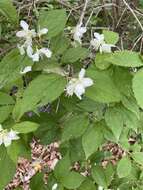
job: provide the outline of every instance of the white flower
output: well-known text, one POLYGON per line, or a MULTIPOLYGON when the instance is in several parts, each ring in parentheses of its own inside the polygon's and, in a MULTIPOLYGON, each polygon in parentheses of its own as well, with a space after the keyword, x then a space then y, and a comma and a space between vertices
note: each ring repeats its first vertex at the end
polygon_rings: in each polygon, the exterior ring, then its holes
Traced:
POLYGON ((26 39, 26 41, 32 42, 32 38, 36 36, 36 33, 34 29, 33 30, 29 30, 29 26, 26 22, 22 20, 20 23, 20 26, 24 29, 22 30, 17 32, 16 35, 17 37, 26 39))
POLYGON ((33 52, 32 48, 29 47, 27 52, 28 56, 32 58, 34 62, 38 62, 41 56, 42 58, 44 54, 47 58, 50 58, 52 54, 52 53, 48 48, 44 48, 38 49, 37 48, 36 53, 33 54, 33 52))
POLYGON ((82 41, 81 43, 81 38, 82 38, 84 33, 87 31, 86 27, 82 27, 81 25, 83 24, 78 24, 80 25, 77 25, 73 31, 74 33, 73 37, 75 41, 79 42, 81 45, 82 41))
POLYGON ((38 33, 37 34, 40 38, 43 34, 44 35, 48 33, 48 29, 46 28, 42 28, 44 29, 39 29, 38 33))
POLYGON ((7 129, 3 129, 1 125, 0 126, 0 145, 4 144, 6 147, 12 144, 10 143, 14 140, 18 140, 19 138, 19 136, 17 134, 19 133, 11 129, 9 132, 7 129))
POLYGON ((32 70, 32 66, 26 66, 22 71, 21 69, 20 74, 26 74, 26 73, 31 71, 32 70))
POLYGON ((94 32, 94 36, 95 38, 91 40, 91 45, 96 49, 94 50, 98 50, 103 43, 105 43, 104 40, 104 35, 103 34, 95 33, 94 32))
POLYGON ((52 190, 56 190, 58 186, 58 184, 56 183, 52 186, 52 190))
POLYGON ((111 48, 116 46, 112 45, 113 44, 106 44, 104 40, 104 35, 103 34, 95 33, 94 32, 94 36, 95 38, 91 40, 90 45, 91 43, 91 47, 92 45, 97 52, 98 48, 101 54, 103 52, 106 53, 111 53, 112 52, 111 48))
POLYGON ((24 55, 25 53, 25 49, 27 52, 27 48, 30 46, 31 48, 32 44, 32 38, 35 37, 36 37, 36 33, 35 30, 29 30, 29 26, 26 22, 22 20, 20 23, 20 24, 23 29, 23 30, 17 32, 16 35, 17 37, 25 39, 25 41, 23 45, 18 44, 18 48, 20 52, 21 55, 24 55))
POLYGON ((81 69, 81 71, 79 73, 78 78, 72 78, 69 82, 66 87, 66 91, 69 96, 72 96, 74 94, 80 99, 82 99, 81 94, 82 96, 85 92, 85 88, 90 86, 93 85, 93 80, 89 78, 85 78, 84 75, 85 77, 85 69, 81 69))

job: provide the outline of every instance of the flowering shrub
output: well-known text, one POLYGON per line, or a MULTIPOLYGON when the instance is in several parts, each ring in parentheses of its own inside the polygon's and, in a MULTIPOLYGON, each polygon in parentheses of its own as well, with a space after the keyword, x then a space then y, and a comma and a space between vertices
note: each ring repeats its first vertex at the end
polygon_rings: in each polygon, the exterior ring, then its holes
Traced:
POLYGON ((10 0, 0 0, 0 9, 3 16, 8 22, 15 26, 15 31, 12 37, 16 42, 16 46, 1 58, 0 67, 0 177, 0 190, 24 189, 25 190, 42 190, 46 189, 50 190, 110 190, 142 190, 143 169, 143 111, 143 59, 141 54, 135 51, 121 50, 118 46, 119 34, 110 30, 96 31, 89 37, 90 29, 84 21, 84 16, 87 3, 86 0, 80 18, 76 23, 70 20, 65 9, 60 9, 52 8, 49 10, 40 9, 36 18, 30 22, 24 18, 19 18, 15 7, 10 0))

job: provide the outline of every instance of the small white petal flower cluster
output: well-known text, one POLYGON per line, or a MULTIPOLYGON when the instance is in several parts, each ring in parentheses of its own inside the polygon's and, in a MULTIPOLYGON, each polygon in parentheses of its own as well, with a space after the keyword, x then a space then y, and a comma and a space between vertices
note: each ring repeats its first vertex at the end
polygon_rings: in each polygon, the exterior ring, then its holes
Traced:
POLYGON ((14 140, 18 140, 19 138, 19 136, 17 134, 19 133, 11 129, 9 132, 7 129, 3 129, 1 124, 0 126, 0 145, 4 144, 5 146, 6 147, 12 144, 10 143, 14 140))
MULTIPOLYGON (((48 49, 50 48, 44 48, 46 47, 40 48, 41 49, 36 48, 36 52, 34 53, 32 46, 33 46, 33 38, 39 37, 40 39, 42 35, 47 34, 48 30, 47 28, 39 29, 40 30, 36 33, 34 29, 30 30, 29 27, 29 26, 26 22, 22 20, 20 23, 20 26, 24 29, 22 30, 17 32, 16 35, 16 36, 25 40, 24 44, 20 45, 19 43, 18 46, 18 47, 20 51, 20 54, 23 55, 26 53, 27 53, 27 54, 34 62, 38 62, 41 56, 42 57, 44 55, 48 58, 50 58, 52 54, 52 52, 48 49)), ((29 67, 28 70, 29 72, 29 67)))
POLYGON ((86 88, 93 85, 93 80, 89 78, 85 78, 84 75, 85 77, 85 69, 82 68, 80 72, 79 73, 78 78, 72 78, 68 83, 66 87, 66 91, 67 95, 72 96, 74 94, 80 99, 82 99, 82 96, 85 92, 85 88, 86 88))
POLYGON ((81 38, 82 38, 84 33, 87 31, 86 27, 82 27, 82 24, 78 24, 74 29, 73 31, 74 35, 73 36, 74 40, 81 44, 82 43, 81 38))
POLYGON ((116 46, 113 46, 115 45, 105 43, 104 36, 104 34, 94 33, 94 37, 91 41, 90 43, 92 47, 93 45, 93 47, 97 52, 99 50, 100 53, 104 52, 105 53, 111 53, 112 52, 111 48, 116 46))
MULTIPOLYGON (((100 34, 96 32, 94 33, 94 37, 90 42, 91 45, 97 52, 99 49, 100 53, 110 53, 112 52, 111 48, 116 46, 112 44, 108 44, 105 42, 104 35, 105 34, 100 34)), ((87 28, 83 26, 82 27, 82 23, 80 24, 79 24, 74 28, 73 33, 73 37, 74 41, 76 41, 80 44, 82 44, 82 41, 81 40, 84 34, 85 32, 86 34, 87 28)))

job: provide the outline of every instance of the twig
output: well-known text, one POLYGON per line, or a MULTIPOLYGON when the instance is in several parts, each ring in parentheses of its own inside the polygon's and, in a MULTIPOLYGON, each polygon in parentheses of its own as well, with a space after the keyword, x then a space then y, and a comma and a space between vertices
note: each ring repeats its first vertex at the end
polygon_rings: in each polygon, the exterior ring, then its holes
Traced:
POLYGON ((119 25, 119 24, 121 21, 125 12, 126 12, 127 8, 125 8, 122 13, 116 25, 116 29, 119 25))
POLYGON ((86 28, 94 12, 92 9, 92 12, 91 12, 89 17, 85 25, 86 28))
POLYGON ((79 25, 83 25, 82 24, 86 10, 88 4, 90 0, 85 0, 85 3, 79 20, 79 25))
POLYGON ((142 39, 143 35, 143 34, 141 34, 136 41, 133 46, 131 50, 133 50, 141 39, 142 39))

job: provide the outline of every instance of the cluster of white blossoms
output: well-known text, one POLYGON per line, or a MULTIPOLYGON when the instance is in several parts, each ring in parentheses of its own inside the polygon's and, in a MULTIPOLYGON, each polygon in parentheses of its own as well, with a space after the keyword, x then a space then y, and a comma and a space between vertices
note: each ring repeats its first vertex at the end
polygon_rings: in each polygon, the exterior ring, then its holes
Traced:
MULTIPOLYGON (((90 41, 91 46, 97 51, 99 50, 100 53, 104 52, 105 53, 110 53, 112 52, 111 48, 116 46, 112 45, 114 44, 108 44, 106 43, 104 38, 104 34, 100 34, 95 32, 94 34, 94 38, 90 41)), ((74 29, 73 32, 73 36, 74 40, 78 42, 80 45, 82 42, 81 40, 84 34, 85 32, 86 34, 87 28, 82 26, 82 24, 78 24, 74 29)))
POLYGON ((11 129, 9 132, 7 129, 3 129, 1 124, 0 126, 0 145, 4 144, 5 148, 6 147, 12 144, 10 143, 14 140, 18 140, 19 138, 19 136, 17 134, 19 133, 11 129))
POLYGON ((111 48, 114 47, 115 47, 115 46, 111 44, 107 44, 104 39, 104 34, 100 34, 95 32, 94 34, 94 38, 92 39, 90 43, 97 52, 99 50, 100 53, 104 52, 105 53, 111 53, 112 52, 111 48))
POLYGON ((18 47, 20 51, 20 54, 23 55, 26 53, 27 53, 28 57, 30 57, 34 62, 38 62, 41 56, 42 58, 43 54, 45 56, 48 58, 50 58, 52 54, 52 52, 48 49, 50 48, 44 48, 46 47, 39 48, 41 49, 36 48, 36 50, 34 53, 33 46, 33 38, 41 38, 41 36, 47 34, 48 30, 47 28, 39 29, 37 33, 36 32, 34 29, 30 30, 29 27, 29 26, 26 22, 22 20, 20 23, 20 26, 24 29, 22 30, 17 32, 16 35, 18 37, 24 39, 24 43, 22 45, 18 44, 18 47))
MULTIPOLYGON (((18 47, 21 55, 24 55, 26 52, 29 58, 30 57, 34 62, 38 62, 43 55, 49 58, 51 57, 52 53, 49 49, 44 47, 40 48, 39 50, 37 47, 34 53, 33 46, 33 38, 41 38, 42 35, 47 34, 48 30, 47 28, 39 29, 37 33, 36 33, 34 29, 30 30, 29 27, 29 26, 26 22, 22 20, 20 23, 20 26, 24 29, 22 30, 17 32, 16 35, 18 37, 24 39, 24 43, 22 45, 18 44, 18 47)), ((85 69, 81 69, 80 74, 79 72, 78 78, 71 78, 71 79, 66 86, 65 90, 66 90, 67 95, 71 96, 74 94, 80 99, 82 99, 82 96, 85 92, 85 88, 89 87, 89 86, 93 85, 93 80, 89 78, 85 78, 85 69)), ((74 30, 74 40, 80 43, 81 44, 82 43, 81 38, 82 38, 84 33, 87 31, 86 27, 84 27, 83 28, 82 23, 76 26, 74 30)), ((24 74, 31 71, 32 70, 32 66, 28 66, 19 72, 22 74, 24 74)))
POLYGON ((72 96, 74 93, 79 99, 83 99, 82 98, 81 96, 85 93, 85 88, 86 88, 93 85, 93 80, 89 78, 84 77, 85 75, 85 69, 82 68, 78 75, 78 78, 72 78, 67 85, 66 88, 67 95, 72 96))

